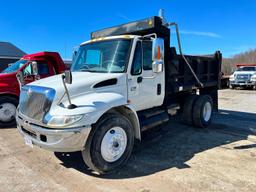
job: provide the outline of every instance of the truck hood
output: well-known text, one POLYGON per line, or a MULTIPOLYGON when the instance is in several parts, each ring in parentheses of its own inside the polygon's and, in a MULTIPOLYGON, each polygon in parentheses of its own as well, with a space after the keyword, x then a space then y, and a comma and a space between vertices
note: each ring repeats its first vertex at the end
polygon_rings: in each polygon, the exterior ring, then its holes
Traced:
POLYGON ((16 73, 0 73, 0 80, 5 79, 16 78, 16 73))
MULTIPOLYGON (((100 73, 80 72, 72 72, 72 76, 73 80, 72 84, 67 84, 67 87, 69 91, 71 98, 77 97, 82 95, 89 94, 95 92, 105 91, 119 92, 117 88, 112 88, 114 87, 112 86, 121 87, 125 88, 127 86, 122 86, 121 85, 125 85, 126 83, 126 74, 122 73, 100 73)), ((56 75, 51 77, 42 79, 28 84, 29 85, 46 87, 54 89, 56 91, 56 95, 54 100, 60 100, 65 92, 64 85, 63 87, 62 79, 61 75, 56 75)), ((120 89, 120 93, 124 93, 124 91, 120 89)), ((64 97, 64 102, 66 99, 66 97, 64 97)))
POLYGON ((3 85, 11 85, 18 80, 16 78, 16 73, 4 74, 6 73, 0 73, 0 84, 3 85))

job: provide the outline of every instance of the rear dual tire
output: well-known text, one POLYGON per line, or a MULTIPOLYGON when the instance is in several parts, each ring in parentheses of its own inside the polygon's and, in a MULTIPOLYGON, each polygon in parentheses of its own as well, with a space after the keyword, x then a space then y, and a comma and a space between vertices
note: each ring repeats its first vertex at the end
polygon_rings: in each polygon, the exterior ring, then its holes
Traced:
POLYGON ((190 95, 186 100, 183 107, 183 119, 184 123, 188 125, 192 125, 199 128, 205 128, 210 125, 212 117, 213 106, 213 102, 211 97, 208 95, 200 95, 202 96, 194 95, 190 95))

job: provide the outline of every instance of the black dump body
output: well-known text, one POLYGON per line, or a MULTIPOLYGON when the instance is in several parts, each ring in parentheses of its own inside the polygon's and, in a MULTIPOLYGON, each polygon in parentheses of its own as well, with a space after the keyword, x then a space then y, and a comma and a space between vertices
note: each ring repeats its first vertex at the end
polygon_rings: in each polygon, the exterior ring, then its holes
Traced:
POLYGON ((143 20, 132 22, 117 26, 97 31, 91 33, 91 39, 97 38, 116 35, 145 35, 153 33, 156 33, 158 37, 164 38, 165 42, 165 70, 166 82, 165 91, 166 95, 165 100, 166 105, 171 105, 170 101, 173 102, 182 102, 189 92, 190 93, 199 90, 201 94, 209 94, 213 98, 214 108, 218 110, 218 96, 217 91, 220 86, 221 78, 220 72, 221 66, 222 54, 218 51, 212 55, 200 56, 185 55, 186 58, 200 81, 203 85, 203 87, 199 87, 198 83, 184 60, 181 55, 177 54, 175 47, 170 47, 170 29, 162 24, 162 18, 155 16, 143 20))
MULTIPOLYGON (((176 92, 190 90, 198 86, 197 82, 195 78, 192 74, 191 71, 180 54, 176 54, 176 50, 173 46, 172 48, 168 48, 166 62, 167 64, 165 65, 166 69, 166 80, 168 85, 167 87, 167 92, 171 93, 176 92)), ((211 55, 201 56, 197 56, 185 55, 185 57, 188 61, 200 81, 203 85, 203 87, 209 87, 216 86, 218 87, 220 83, 220 78, 221 58, 221 54, 218 50, 215 54, 211 55)))

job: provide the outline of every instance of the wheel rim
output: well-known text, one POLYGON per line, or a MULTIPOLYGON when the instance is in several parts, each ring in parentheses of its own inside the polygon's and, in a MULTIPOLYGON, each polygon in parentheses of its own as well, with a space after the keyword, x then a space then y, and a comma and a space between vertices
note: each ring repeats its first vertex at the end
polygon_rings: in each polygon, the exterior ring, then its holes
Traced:
POLYGON ((106 132, 102 140, 101 147, 101 154, 104 160, 108 162, 114 162, 118 160, 123 154, 125 151, 127 144, 127 137, 126 133, 123 128, 119 127, 114 127, 112 128, 106 132))
POLYGON ((204 121, 208 122, 210 120, 212 112, 212 107, 210 102, 206 102, 203 109, 203 115, 204 121))
POLYGON ((4 103, 0 105, 0 121, 5 122, 9 122, 15 118, 16 110, 16 106, 14 104, 10 103, 4 103))

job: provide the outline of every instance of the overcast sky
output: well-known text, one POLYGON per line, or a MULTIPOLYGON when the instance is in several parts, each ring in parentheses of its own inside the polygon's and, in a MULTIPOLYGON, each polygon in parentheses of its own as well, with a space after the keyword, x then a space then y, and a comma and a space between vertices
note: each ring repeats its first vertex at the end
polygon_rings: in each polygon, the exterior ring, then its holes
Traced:
MULTIPOLYGON (((226 58, 235 54, 249 49, 256 48, 256 0, 194 0, 190 1, 180 0, 155 0, 141 1, 137 0, 123 1, 118 0, 96 1, 77 0, 70 1, 66 0, 28 0, 24 1, 12 0, 0 0, 1 5, 0 18, 0 41, 8 41, 16 45, 27 53, 32 53, 45 50, 60 52, 63 58, 71 58, 72 52, 72 48, 89 39, 91 31, 97 30, 103 28, 149 17, 158 14, 158 10, 161 8, 165 9, 165 14, 168 21, 174 21, 178 23, 180 27, 183 47, 186 54, 208 54, 212 53, 216 50, 221 50, 226 58)), ((171 44, 176 45, 175 34, 172 34, 171 44)))

